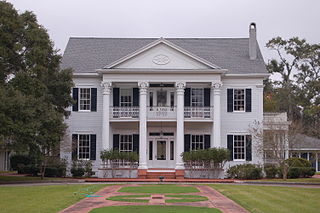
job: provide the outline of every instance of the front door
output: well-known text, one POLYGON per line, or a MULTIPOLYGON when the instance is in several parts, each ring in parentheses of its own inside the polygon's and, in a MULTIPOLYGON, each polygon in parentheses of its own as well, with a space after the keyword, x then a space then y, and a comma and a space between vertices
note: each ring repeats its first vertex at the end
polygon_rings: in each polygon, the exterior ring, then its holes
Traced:
POLYGON ((151 168, 174 168, 175 166, 174 145, 174 140, 172 140, 167 138, 163 139, 155 138, 149 140, 148 153, 148 167, 151 168))

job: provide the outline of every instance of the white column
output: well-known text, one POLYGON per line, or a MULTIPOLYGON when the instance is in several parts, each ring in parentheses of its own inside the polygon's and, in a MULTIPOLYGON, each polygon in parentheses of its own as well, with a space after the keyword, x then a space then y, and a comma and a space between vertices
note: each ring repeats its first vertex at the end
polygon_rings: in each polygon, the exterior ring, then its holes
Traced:
POLYGON ((213 146, 216 147, 221 147, 221 111, 220 96, 222 84, 221 82, 213 82, 212 85, 214 102, 213 113, 213 146))
POLYGON ((103 113, 102 120, 102 148, 103 150, 108 149, 110 149, 110 144, 109 140, 110 136, 109 137, 110 129, 110 121, 109 123, 110 117, 110 95, 112 83, 110 82, 103 81, 101 84, 101 85, 103 89, 103 110, 102 115, 103 113))
POLYGON ((139 117, 140 121, 139 126, 139 167, 138 169, 147 169, 147 94, 148 86, 149 86, 148 82, 139 82, 138 85, 140 89, 140 96, 139 113, 139 117))
POLYGON ((184 166, 183 161, 181 155, 184 151, 184 91, 186 84, 185 82, 178 82, 176 83, 177 101, 177 130, 176 153, 176 165, 175 169, 184 169, 184 166))

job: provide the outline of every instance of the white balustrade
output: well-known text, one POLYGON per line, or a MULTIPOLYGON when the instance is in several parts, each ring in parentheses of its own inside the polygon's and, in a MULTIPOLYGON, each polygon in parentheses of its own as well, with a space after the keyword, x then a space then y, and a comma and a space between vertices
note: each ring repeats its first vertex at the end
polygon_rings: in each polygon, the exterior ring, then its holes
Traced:
POLYGON ((110 107, 111 117, 112 118, 139 118, 139 107, 110 107))
POLYGON ((212 107, 185 107, 184 110, 184 118, 189 119, 187 118, 194 119, 212 119, 212 107))
POLYGON ((154 119, 157 118, 163 118, 165 119, 176 118, 176 108, 174 107, 148 107, 148 118, 154 119))

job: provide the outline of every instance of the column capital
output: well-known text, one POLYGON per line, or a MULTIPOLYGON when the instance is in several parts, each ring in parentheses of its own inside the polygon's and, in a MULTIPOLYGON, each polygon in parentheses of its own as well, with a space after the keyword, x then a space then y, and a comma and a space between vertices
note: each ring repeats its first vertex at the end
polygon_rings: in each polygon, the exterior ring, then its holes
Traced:
POLYGON ((176 85, 177 94, 181 94, 179 93, 183 94, 184 92, 184 90, 186 86, 186 82, 176 82, 175 87, 176 85))
POLYGON ((149 86, 149 83, 145 81, 141 81, 143 82, 138 82, 138 86, 140 89, 140 93, 146 93, 149 86))
POLYGON ((107 81, 103 81, 101 82, 101 86, 103 89, 103 95, 110 95, 111 92, 112 82, 107 81))
POLYGON ((221 83, 223 82, 212 82, 211 87, 212 89, 217 90, 221 88, 223 84, 221 83))

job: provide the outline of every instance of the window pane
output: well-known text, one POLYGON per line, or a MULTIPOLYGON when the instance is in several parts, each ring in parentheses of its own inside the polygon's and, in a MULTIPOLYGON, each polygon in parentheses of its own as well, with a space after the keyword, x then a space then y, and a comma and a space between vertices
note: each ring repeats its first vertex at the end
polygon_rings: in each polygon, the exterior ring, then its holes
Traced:
POLYGON ((245 136, 243 135, 234 135, 234 159, 240 159, 244 160, 245 158, 245 136))
POLYGON ((90 135, 86 134, 81 134, 83 135, 79 135, 78 148, 78 158, 81 160, 90 159, 90 135))
POLYGON ((192 135, 191 138, 191 150, 195 150, 204 149, 204 142, 203 138, 204 139, 203 135, 192 135))
POLYGON ((234 89, 234 111, 244 111, 245 109, 245 90, 243 89, 234 89))
POLYGON ((120 142, 119 146, 120 150, 118 151, 123 152, 132 152, 133 150, 133 139, 132 135, 121 135, 120 138, 120 142))
POLYGON ((79 97, 80 110, 90 110, 91 100, 90 93, 91 95, 90 90, 90 88, 80 88, 80 99, 79 97))
POLYGON ((203 88, 192 88, 191 91, 191 106, 194 107, 203 107, 204 105, 204 92, 203 88))
POLYGON ((128 107, 132 106, 132 89, 130 88, 121 88, 120 91, 120 106, 124 107, 128 107))

